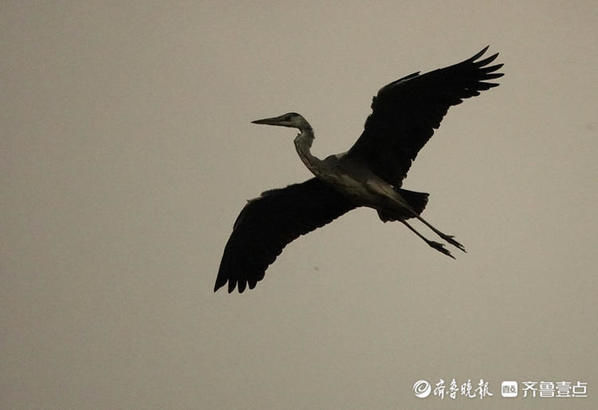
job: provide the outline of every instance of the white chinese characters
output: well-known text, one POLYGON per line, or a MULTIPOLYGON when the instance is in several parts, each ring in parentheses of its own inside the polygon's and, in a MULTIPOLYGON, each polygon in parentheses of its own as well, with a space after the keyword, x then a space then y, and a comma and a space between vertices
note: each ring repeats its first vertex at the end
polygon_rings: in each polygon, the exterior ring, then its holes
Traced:
MULTIPOLYGON (((557 398, 555 399, 570 398, 584 398, 588 397, 588 382, 576 381, 575 382, 562 380, 558 381, 543 380, 537 381, 523 381, 505 380, 500 383, 500 396, 504 398, 538 399, 557 398)), ((441 400, 448 399, 454 400, 458 398, 477 399, 484 399, 494 396, 489 387, 489 382, 483 379, 479 379, 477 383, 469 379, 459 384, 455 378, 447 382, 441 378, 435 383, 422 379, 414 383, 413 387, 413 391, 416 397, 420 398, 435 397, 441 400)))

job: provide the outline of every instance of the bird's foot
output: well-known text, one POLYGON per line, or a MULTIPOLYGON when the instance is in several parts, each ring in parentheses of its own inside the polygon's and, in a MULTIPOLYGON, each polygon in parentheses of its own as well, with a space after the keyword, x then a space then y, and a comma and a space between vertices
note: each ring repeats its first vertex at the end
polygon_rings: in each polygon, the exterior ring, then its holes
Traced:
POLYGON ((465 247, 460 243, 454 239, 454 236, 445 234, 439 236, 443 237, 441 238, 443 239, 460 250, 466 253, 465 247))
POLYGON ((427 241, 428 245, 440 252, 454 259, 456 258, 451 254, 449 250, 445 248, 444 244, 438 242, 432 241, 427 241))

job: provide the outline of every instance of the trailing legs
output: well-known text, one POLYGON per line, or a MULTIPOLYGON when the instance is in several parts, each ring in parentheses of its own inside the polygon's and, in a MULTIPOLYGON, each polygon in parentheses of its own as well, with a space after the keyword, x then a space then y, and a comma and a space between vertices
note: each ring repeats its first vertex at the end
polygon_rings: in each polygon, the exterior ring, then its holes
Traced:
POLYGON ((420 238, 425 241, 428 245, 440 252, 454 259, 455 259, 448 249, 445 248, 444 244, 438 242, 432 241, 428 239, 421 234, 414 228, 404 220, 399 220, 403 224, 420 238))

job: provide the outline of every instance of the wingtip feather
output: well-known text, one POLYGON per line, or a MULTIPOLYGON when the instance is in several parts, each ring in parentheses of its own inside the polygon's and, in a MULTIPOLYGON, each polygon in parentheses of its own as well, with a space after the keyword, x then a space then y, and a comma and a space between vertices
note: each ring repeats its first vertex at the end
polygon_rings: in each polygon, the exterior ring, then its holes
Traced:
POLYGON ((214 287, 214 292, 217 292, 220 288, 226 284, 226 281, 222 282, 217 280, 214 287))
POLYGON ((496 53, 482 60, 474 62, 477 67, 482 67, 490 63, 496 59, 498 57, 499 53, 496 53))
POLYGON ((247 282, 243 280, 239 280, 237 285, 238 291, 239 293, 243 293, 246 287, 247 283, 247 282))
POLYGON ((485 74, 482 79, 484 80, 500 78, 500 77, 504 76, 504 73, 488 73, 490 74, 485 74))
POLYGON ((497 70, 503 67, 505 65, 502 63, 494 65, 490 66, 487 66, 479 69, 479 71, 485 73, 489 73, 497 70))
POLYGON ((471 62, 474 61, 481 56, 488 50, 489 46, 488 44, 487 46, 483 48, 480 52, 477 53, 473 56, 467 60, 471 62))

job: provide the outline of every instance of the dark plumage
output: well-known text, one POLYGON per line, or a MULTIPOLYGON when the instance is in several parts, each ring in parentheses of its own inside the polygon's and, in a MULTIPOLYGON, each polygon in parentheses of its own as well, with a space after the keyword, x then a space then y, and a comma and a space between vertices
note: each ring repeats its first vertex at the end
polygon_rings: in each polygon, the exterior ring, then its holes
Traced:
POLYGON ((497 58, 498 53, 477 62, 475 60, 484 54, 488 47, 484 47, 479 53, 460 63, 420 75, 418 71, 384 86, 373 99, 371 107, 373 111, 366 121, 363 133, 349 151, 349 155, 362 158, 368 162, 373 171, 390 183, 400 186, 417 154, 432 136, 450 107, 461 103, 464 99, 479 95, 479 91, 486 90, 499 85, 485 81, 502 77, 503 73, 495 73, 503 64, 486 66, 497 58))
POLYGON ((312 178, 304 182, 264 192, 260 197, 248 201, 235 222, 232 233, 225 248, 219 275, 216 282, 215 291, 228 281, 229 292, 233 290, 237 284, 241 293, 247 285, 251 289, 255 287, 256 282, 263 279, 266 268, 273 262, 286 245, 298 237, 326 224, 356 207, 348 199, 324 182, 316 178, 312 178))

